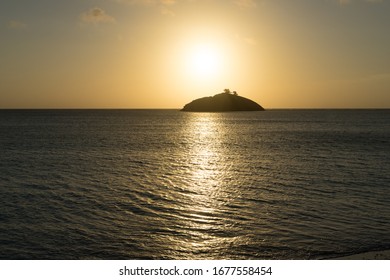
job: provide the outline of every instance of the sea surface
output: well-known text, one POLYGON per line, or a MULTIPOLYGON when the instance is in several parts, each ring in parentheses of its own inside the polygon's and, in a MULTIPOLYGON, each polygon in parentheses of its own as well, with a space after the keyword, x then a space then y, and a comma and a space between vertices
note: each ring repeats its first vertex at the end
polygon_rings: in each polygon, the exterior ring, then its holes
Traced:
POLYGON ((203 113, 187 113, 174 110, 0 110, 0 259, 323 259, 373 250, 390 249, 390 110, 269 110, 261 112, 203 113))

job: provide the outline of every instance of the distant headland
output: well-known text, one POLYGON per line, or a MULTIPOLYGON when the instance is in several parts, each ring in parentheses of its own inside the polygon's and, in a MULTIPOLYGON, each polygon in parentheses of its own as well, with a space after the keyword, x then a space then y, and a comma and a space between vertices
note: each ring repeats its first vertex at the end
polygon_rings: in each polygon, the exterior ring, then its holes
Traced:
POLYGON ((236 91, 231 92, 229 89, 225 89, 223 93, 217 94, 211 97, 205 97, 197 99, 185 105, 181 111, 194 112, 215 112, 238 111, 264 111, 264 108, 257 103, 247 98, 239 96, 236 91))

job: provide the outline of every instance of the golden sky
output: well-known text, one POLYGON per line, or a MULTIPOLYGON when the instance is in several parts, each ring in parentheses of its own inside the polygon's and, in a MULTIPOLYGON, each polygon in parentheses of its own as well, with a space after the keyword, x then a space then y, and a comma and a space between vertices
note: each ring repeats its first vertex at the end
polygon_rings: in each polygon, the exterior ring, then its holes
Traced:
POLYGON ((194 99, 219 93, 228 88, 259 103, 266 108, 390 108, 390 1, 381 0, 143 0, 61 1, 57 0, 2 0, 0 4, 0 108, 179 108, 194 99))

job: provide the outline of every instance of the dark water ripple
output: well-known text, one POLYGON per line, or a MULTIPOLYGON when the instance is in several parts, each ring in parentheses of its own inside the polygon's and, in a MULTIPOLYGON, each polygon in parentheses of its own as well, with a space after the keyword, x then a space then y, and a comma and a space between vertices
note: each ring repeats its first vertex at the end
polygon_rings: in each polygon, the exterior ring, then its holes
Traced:
POLYGON ((0 115, 0 255, 2 259, 315 259, 390 247, 390 110, 271 110, 264 112, 240 113, 185 113, 169 110, 1 110, 0 115))

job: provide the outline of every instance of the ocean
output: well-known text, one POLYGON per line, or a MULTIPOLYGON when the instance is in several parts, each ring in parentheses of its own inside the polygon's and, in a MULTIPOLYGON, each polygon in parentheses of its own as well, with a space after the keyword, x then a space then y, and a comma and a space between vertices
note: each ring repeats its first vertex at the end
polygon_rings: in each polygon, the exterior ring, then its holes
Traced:
POLYGON ((325 259, 373 250, 390 249, 390 110, 275 110, 260 112, 192 113, 175 110, 0 110, 0 259, 6 259, 280 259, 325 259))

